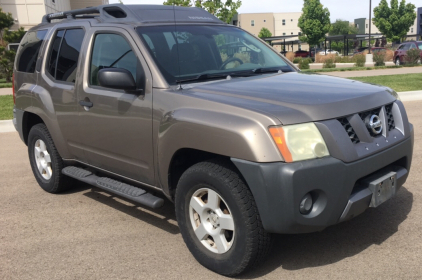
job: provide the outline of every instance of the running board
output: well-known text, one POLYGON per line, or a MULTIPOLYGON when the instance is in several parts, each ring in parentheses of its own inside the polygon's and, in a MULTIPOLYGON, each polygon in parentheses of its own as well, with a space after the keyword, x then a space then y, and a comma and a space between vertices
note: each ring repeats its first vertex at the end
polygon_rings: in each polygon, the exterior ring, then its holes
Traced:
POLYGON ((68 166, 61 170, 63 174, 78 180, 84 182, 102 189, 120 196, 138 203, 149 207, 154 209, 159 208, 164 205, 164 200, 149 193, 144 190, 109 178, 97 176, 91 172, 87 170, 73 166, 68 166))

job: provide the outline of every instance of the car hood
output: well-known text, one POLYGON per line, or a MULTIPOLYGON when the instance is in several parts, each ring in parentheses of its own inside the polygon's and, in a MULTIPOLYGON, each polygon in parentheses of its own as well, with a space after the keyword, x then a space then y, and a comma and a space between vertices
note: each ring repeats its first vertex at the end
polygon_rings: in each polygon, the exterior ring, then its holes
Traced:
POLYGON ((396 100, 397 94, 389 88, 346 79, 316 74, 295 73, 264 75, 246 78, 236 78, 215 82, 191 84, 191 88, 185 87, 186 93, 201 98, 261 112, 276 118, 284 125, 337 118, 372 109, 392 102, 396 100))

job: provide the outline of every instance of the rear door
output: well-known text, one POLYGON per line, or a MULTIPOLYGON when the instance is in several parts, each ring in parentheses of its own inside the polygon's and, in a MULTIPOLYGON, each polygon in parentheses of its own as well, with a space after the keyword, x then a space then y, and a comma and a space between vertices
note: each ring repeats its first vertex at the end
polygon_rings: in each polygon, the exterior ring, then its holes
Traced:
POLYGON ((85 49, 83 82, 79 85, 78 100, 92 103, 92 108, 79 106, 79 129, 81 137, 81 144, 84 150, 87 163, 98 168, 130 178, 150 185, 154 184, 153 152, 152 137, 152 81, 151 74, 142 54, 129 33, 123 28, 106 27, 108 28, 91 28, 89 36, 90 40, 85 49), (143 91, 130 92, 102 87, 98 81, 98 71, 102 68, 123 68, 130 71, 138 85, 143 84, 143 91))
POLYGON ((40 72, 38 79, 37 86, 33 91, 35 97, 33 101, 34 112, 41 116, 45 120, 51 134, 56 141, 56 145, 62 157, 79 160, 84 159, 84 154, 79 144, 79 133, 77 127, 78 116, 77 95, 75 86, 78 81, 78 77, 80 61, 80 53, 86 32, 89 28, 89 22, 81 22, 72 26, 65 24, 58 24, 54 30, 51 30, 51 35, 49 40, 42 52, 42 56, 38 59, 43 61, 43 64, 39 64, 40 72))

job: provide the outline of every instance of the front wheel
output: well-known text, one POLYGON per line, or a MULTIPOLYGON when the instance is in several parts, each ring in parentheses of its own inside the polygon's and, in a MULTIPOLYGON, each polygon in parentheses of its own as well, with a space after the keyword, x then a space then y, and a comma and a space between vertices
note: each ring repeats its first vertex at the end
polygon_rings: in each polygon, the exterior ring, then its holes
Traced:
POLYGON ((267 233, 263 228, 255 202, 251 192, 230 162, 218 161, 209 161, 199 163, 189 168, 182 176, 177 187, 175 200, 177 220, 184 240, 190 251, 199 263, 213 271, 226 276, 235 276, 255 265, 267 255, 271 244, 271 234, 267 233))
POLYGON ((401 64, 399 57, 397 57, 395 61, 395 65, 398 66, 402 65, 401 64))

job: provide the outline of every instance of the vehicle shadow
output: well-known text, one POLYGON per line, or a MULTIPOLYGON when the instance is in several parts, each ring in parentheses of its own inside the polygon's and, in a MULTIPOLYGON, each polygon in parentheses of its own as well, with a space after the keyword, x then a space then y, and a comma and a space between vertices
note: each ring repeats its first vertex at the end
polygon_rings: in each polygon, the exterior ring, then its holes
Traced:
POLYGON ((142 206, 134 202, 113 194, 91 186, 87 185, 91 190, 87 192, 83 193, 83 195, 94 200, 117 210, 149 224, 173 234, 179 234, 180 232, 176 220, 174 205, 163 196, 156 195, 162 197, 165 201, 163 207, 156 209, 150 209, 144 206, 142 206))
POLYGON ((347 222, 332 226, 321 232, 316 233, 292 235, 276 235, 274 244, 271 252, 266 261, 258 267, 238 277, 240 279, 251 279, 264 276, 267 274, 280 267, 287 270, 298 270, 306 268, 323 266, 337 262, 360 253, 372 245, 380 245, 398 231, 398 227, 407 217, 412 208, 413 200, 413 194, 403 187, 398 191, 397 196, 375 209, 371 208, 359 216, 347 222))

